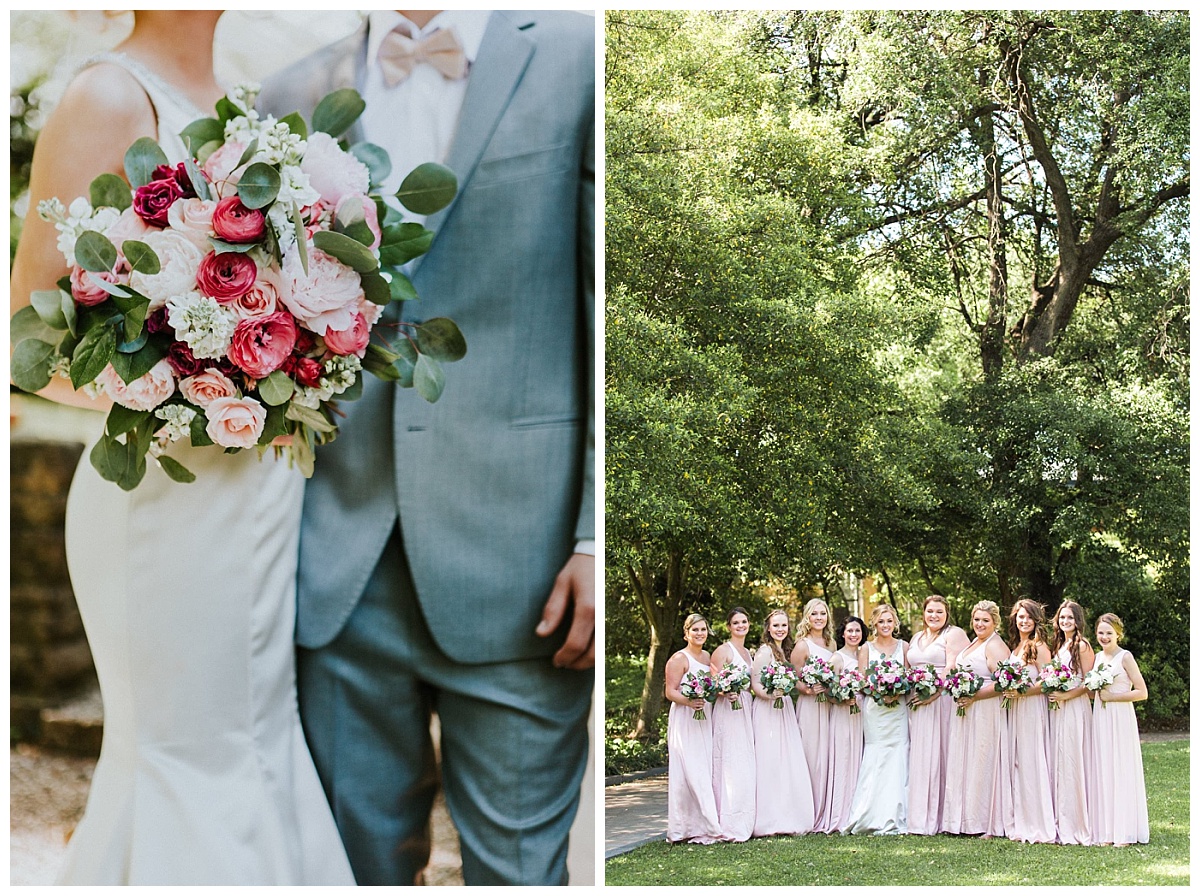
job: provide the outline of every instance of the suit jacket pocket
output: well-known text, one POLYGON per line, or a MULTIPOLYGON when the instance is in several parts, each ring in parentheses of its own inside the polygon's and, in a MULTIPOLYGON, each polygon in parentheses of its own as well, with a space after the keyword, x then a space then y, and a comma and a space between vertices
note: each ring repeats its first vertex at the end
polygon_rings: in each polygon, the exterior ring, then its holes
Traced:
POLYGON ((493 157, 484 157, 480 162, 472 179, 473 186, 515 181, 545 175, 570 169, 575 161, 568 152, 569 144, 564 142, 555 145, 517 154, 493 157))

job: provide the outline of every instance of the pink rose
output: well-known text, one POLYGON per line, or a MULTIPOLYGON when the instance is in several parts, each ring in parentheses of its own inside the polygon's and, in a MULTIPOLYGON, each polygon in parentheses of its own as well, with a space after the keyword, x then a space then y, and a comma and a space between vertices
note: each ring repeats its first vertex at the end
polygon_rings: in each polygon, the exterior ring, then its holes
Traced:
POLYGON ((234 243, 254 242, 262 237, 265 231, 265 216, 261 210, 247 208, 236 195, 222 199, 218 202, 212 214, 212 224, 215 234, 223 240, 234 243))
POLYGON ((205 410, 208 421, 206 432, 216 445, 228 448, 251 448, 255 446, 264 429, 267 414, 266 410, 256 399, 248 398, 225 397, 214 399, 205 410))
POLYGON ((130 383, 126 384, 111 365, 106 366, 96 381, 115 402, 127 408, 140 411, 151 411, 172 396, 175 390, 175 377, 172 367, 165 358, 158 362, 148 373, 130 383))
POLYGON ((227 357, 254 379, 262 379, 282 366, 291 353, 295 345, 298 331, 294 320, 288 312, 280 311, 268 316, 244 319, 239 322, 233 334, 227 357))
POLYGON ((217 369, 210 367, 201 372, 179 381, 179 390, 186 400, 205 410, 213 401, 220 398, 236 397, 238 389, 234 383, 217 369))
POLYGON ((355 313, 354 322, 350 328, 343 330, 327 330, 324 337, 326 345, 331 351, 338 355, 348 355, 353 354, 361 358, 365 355, 370 338, 370 328, 362 313, 355 313))
POLYGON ((283 302, 301 324, 318 335, 324 335, 328 329, 343 330, 351 328, 360 303, 364 297, 358 273, 318 249, 310 250, 308 274, 304 273, 294 246, 285 258, 283 265, 284 289, 283 302))
POLYGON ((152 181, 136 189, 134 193, 132 206, 137 214, 146 222, 161 227, 168 227, 168 214, 171 205, 184 194, 174 179, 165 179, 152 181))
POLYGON ((203 172, 212 184, 218 197, 232 195, 236 188, 239 179, 233 173, 246 147, 242 142, 226 142, 208 157, 202 167, 203 172))
MULTIPOLYGON (((109 294, 101 288, 93 283, 87 272, 77 265, 71 268, 70 276, 71 292, 73 297, 79 304, 90 307, 100 304, 108 298, 109 294)), ((118 276, 110 272, 101 272, 94 275, 99 279, 114 284, 119 282, 118 276)))
POLYGON ((278 270, 274 268, 259 269, 258 278, 246 294, 230 302, 227 307, 234 311, 239 318, 261 317, 274 313, 280 304, 283 286, 278 270))
POLYGON ((209 238, 212 232, 213 211, 216 205, 213 201, 194 198, 185 198, 172 205, 168 213, 168 221, 171 229, 181 234, 204 251, 209 251, 209 238))
POLYGON ((366 224, 373 236, 373 242, 367 247, 374 251, 379 247, 381 240, 381 231, 378 219, 378 211, 374 201, 363 195, 346 195, 337 205, 336 216, 340 219, 344 212, 352 208, 356 201, 361 208, 362 214, 366 224))
POLYGON ((250 290, 257 277, 257 266, 253 260, 243 253, 235 252, 218 253, 214 252, 206 256, 199 265, 196 276, 196 281, 202 293, 222 303, 238 298, 250 290))
POLYGON ((355 157, 341 148, 333 137, 322 132, 315 132, 308 137, 304 158, 300 166, 302 171, 309 176, 310 184, 328 204, 335 206, 348 194, 366 194, 370 186, 370 170, 355 157))

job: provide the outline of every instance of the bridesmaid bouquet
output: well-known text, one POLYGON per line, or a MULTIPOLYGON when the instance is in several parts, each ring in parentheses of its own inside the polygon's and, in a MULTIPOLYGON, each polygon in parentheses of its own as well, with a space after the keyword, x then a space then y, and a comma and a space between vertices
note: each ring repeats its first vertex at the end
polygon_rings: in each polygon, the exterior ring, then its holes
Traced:
POLYGON ((58 247, 70 272, 53 289, 36 291, 11 321, 13 383, 35 393, 59 375, 92 396, 105 394, 116 402, 90 458, 100 475, 129 491, 143 479, 148 454, 176 481, 193 482, 196 476, 163 450, 184 438, 194 446, 286 451, 306 477, 312 474, 315 447, 336 437, 339 400, 351 400, 361 395, 363 369, 436 401, 445 383, 440 363, 461 359, 467 347, 457 326, 446 317, 398 326, 403 336, 394 343, 371 337, 385 305, 417 296, 400 266, 428 250, 434 234, 419 224, 405 221, 398 206, 424 216, 447 206, 458 190, 454 174, 440 165, 424 164, 409 174, 396 194, 385 199, 374 192, 391 169, 382 149, 363 142, 347 149, 336 139, 360 116, 365 104, 354 90, 335 91, 316 106, 310 128, 297 112, 278 120, 254 111, 257 86, 238 86, 216 104, 216 117, 196 120, 180 133, 190 157, 175 166, 149 137, 136 141, 123 156, 127 180, 108 172, 92 180, 88 197, 40 202, 39 215, 58 229, 58 247))
MULTIPOLYGON (((955 666, 946 673, 942 680, 942 685, 955 701, 964 697, 972 697, 980 691, 984 684, 984 679, 970 668, 963 666, 955 666)), ((956 706, 956 716, 965 716, 966 706, 956 706)))
POLYGON ((727 661, 715 676, 715 684, 717 693, 723 695, 732 694, 731 708, 736 711, 743 709, 738 695, 751 687, 751 680, 748 668, 727 661))
POLYGON ((863 690, 863 694, 874 700, 877 704, 882 705, 890 698, 899 697, 907 693, 909 686, 905 668, 902 662, 889 657, 882 657, 869 663, 867 668, 863 690))
MULTIPOLYGON (((715 702, 717 695, 717 683, 709 672, 702 673, 688 672, 681 681, 680 689, 681 693, 690 700, 699 698, 711 703, 715 702)), ((696 709, 693 714, 694 720, 703 720, 707 718, 704 709, 696 709)))
POLYGON ((829 686, 829 698, 838 703, 844 703, 850 700, 850 715, 857 714, 861 711, 857 702, 852 699, 862 692, 865 682, 864 675, 855 667, 850 667, 843 670, 829 686))
MULTIPOLYGON (((1100 663, 1085 675, 1083 682, 1085 687, 1096 696, 1101 689, 1110 685, 1115 681, 1116 669, 1112 664, 1100 663)), ((1102 707, 1107 710, 1107 703, 1101 700, 1102 707)))
POLYGON ((1022 694, 1034 683, 1027 666, 1015 657, 1009 657, 999 662, 994 674, 996 690, 1002 693, 1002 705, 1007 709, 1013 693, 1022 694))
POLYGON ((773 660, 765 665, 760 673, 760 683, 766 692, 779 692, 775 698, 772 705, 773 709, 783 709, 783 697, 790 693, 796 686, 798 679, 795 671, 791 666, 773 660))
MULTIPOLYGON (((927 700, 936 695, 942 683, 933 664, 919 664, 910 668, 907 673, 908 690, 920 701, 927 700)), ((915 712, 919 707, 918 702, 911 702, 909 708, 915 712)))
MULTIPOLYGON (((1062 692, 1069 690, 1077 684, 1077 680, 1069 666, 1058 658, 1054 658, 1040 670, 1038 681, 1043 692, 1047 694, 1057 691, 1062 692)), ((1052 711, 1061 708, 1058 702, 1050 701, 1052 711)))
MULTIPOLYGON (((811 688, 821 684, 827 688, 837 679, 837 673, 829 662, 822 658, 814 656, 808 659, 799 672, 799 680, 811 688)), ((821 703, 826 702, 826 692, 817 695, 817 701, 821 703)))

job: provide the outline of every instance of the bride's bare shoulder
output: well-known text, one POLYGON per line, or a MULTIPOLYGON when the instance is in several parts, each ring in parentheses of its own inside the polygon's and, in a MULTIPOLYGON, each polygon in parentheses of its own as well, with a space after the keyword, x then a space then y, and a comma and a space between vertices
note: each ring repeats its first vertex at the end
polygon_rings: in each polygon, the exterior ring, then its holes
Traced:
POLYGON ((49 134, 53 139, 77 141, 72 148, 74 152, 91 151, 102 145, 117 144, 122 154, 129 144, 141 136, 155 135, 157 125, 153 107, 145 91, 133 75, 118 64, 107 62, 99 62, 81 70, 71 81, 48 119, 42 136, 49 134))

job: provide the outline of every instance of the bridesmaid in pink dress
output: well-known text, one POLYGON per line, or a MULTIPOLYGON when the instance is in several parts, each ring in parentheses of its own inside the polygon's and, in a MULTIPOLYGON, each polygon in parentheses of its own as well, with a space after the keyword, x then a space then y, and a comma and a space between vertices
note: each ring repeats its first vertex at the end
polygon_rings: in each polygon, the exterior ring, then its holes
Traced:
MULTIPOLYGON (((713 706, 713 783, 721 832, 724 838, 736 842, 746 841, 752 835, 755 817, 756 781, 752 717, 752 691, 747 689, 739 694, 720 696, 713 706)), ((747 611, 737 606, 727 616, 731 638, 712 653, 712 672, 714 676, 727 664, 749 671, 753 661, 744 643, 750 627, 747 611)))
MULTIPOLYGON (((912 708, 909 721, 909 756, 907 833, 931 835, 941 831, 942 809, 946 786, 946 752, 951 720, 954 713, 953 699, 946 692, 940 690, 929 699, 909 701, 912 708)), ((947 670, 948 657, 955 656, 968 646, 969 641, 963 630, 949 623, 949 605, 942 595, 931 595, 924 601, 923 612, 924 629, 910 641, 907 657, 910 667, 932 665, 940 676, 947 670)))
MULTIPOLYGON (((1006 832, 1009 839, 1027 842, 1053 843, 1057 840, 1050 774, 1049 717, 1047 698, 1040 686, 1034 685, 1022 693, 1010 693, 1008 714, 1009 736, 1011 747, 1011 819, 1006 813, 1006 832)), ((1015 643, 1011 657, 1022 662, 1036 681, 1041 668, 1050 662, 1051 654, 1043 636, 1044 608, 1031 599, 1020 599, 1014 605, 1009 618, 1010 639, 1015 643)))
POLYGON ((773 610, 764 623, 763 643, 756 651, 752 668, 752 687, 755 696, 752 719, 754 734, 756 774, 756 813, 753 836, 757 837, 781 834, 803 834, 813 831, 814 816, 811 785, 791 696, 764 690, 760 678, 763 668, 771 661, 785 666, 793 646, 790 634, 790 622, 784 610, 773 610), (781 706, 776 708, 773 701, 781 697, 781 706))
POLYGON ((1095 635, 1102 650, 1095 657, 1095 666, 1108 665, 1116 668, 1114 683, 1098 691, 1092 710, 1094 743, 1092 767, 1094 799, 1091 806, 1091 827, 1093 843, 1119 846, 1150 841, 1143 766, 1136 718, 1133 703, 1147 698, 1147 688, 1133 655, 1117 645, 1124 632, 1122 621, 1115 614, 1105 613, 1098 618, 1095 635))
POLYGON ((1009 797, 1009 749, 1006 716, 994 687, 994 668, 1010 654, 997 631, 1001 621, 998 605, 985 599, 972 608, 971 623, 975 638, 953 661, 955 665, 969 667, 986 682, 974 696, 957 698, 956 705, 964 709, 964 714, 952 716, 947 744, 946 787, 943 809, 942 832, 954 834, 978 834, 986 838, 1005 835, 1004 809, 1009 797))
MULTIPOLYGON (((829 808, 828 827, 829 832, 842 830, 849 823, 864 746, 861 697, 856 695, 844 703, 833 703, 830 709, 830 766, 828 778, 827 803, 829 808), (851 707, 858 708, 859 712, 851 712, 851 707)), ((865 640, 866 623, 858 617, 849 616, 841 624, 838 634, 844 646, 835 653, 833 663, 839 675, 844 668, 858 668, 858 650, 865 640)))
POLYGON ((711 658, 703 648, 708 636, 707 621, 699 614, 690 614, 684 622, 685 648, 669 658, 665 673, 665 695, 671 703, 668 720, 668 810, 667 841, 675 842, 713 843, 722 839, 712 783, 712 724, 709 704, 702 698, 689 698, 682 693, 681 686, 686 675, 709 675, 711 658), (696 711, 704 712, 703 718, 695 719, 696 711))
POLYGON ((1056 658, 1071 669, 1073 686, 1067 691, 1053 691, 1048 696, 1049 705, 1052 797, 1059 843, 1085 845, 1091 842, 1089 811, 1092 783, 1089 778, 1092 750, 1092 708, 1082 681, 1083 672, 1091 669, 1094 662, 1094 652, 1086 637, 1086 617, 1083 609, 1075 601, 1065 600, 1060 606, 1054 618, 1053 652, 1056 658))
MULTIPOLYGON (((811 784, 814 810, 814 832, 830 832, 837 829, 830 827, 829 780, 831 769, 830 714, 832 705, 819 697, 828 691, 824 685, 809 686, 800 681, 797 687, 798 692, 796 714, 811 784)), ((798 675, 810 657, 820 658, 831 664, 837 647, 831 631, 832 618, 826 601, 813 597, 805 606, 796 633, 796 643, 791 655, 791 661, 798 675)))

